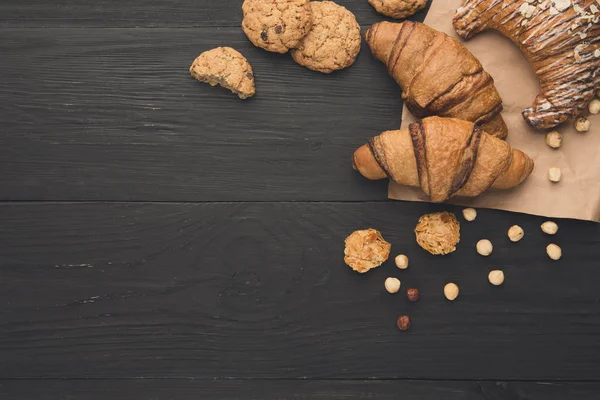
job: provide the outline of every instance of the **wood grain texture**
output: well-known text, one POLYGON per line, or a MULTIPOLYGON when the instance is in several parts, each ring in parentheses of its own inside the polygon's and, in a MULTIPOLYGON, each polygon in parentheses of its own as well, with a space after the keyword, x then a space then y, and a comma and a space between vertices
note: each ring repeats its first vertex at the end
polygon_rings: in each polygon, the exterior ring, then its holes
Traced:
MULTIPOLYGON (((192 1, 186 0, 131 0, 124 2, 116 0, 3 0, 0 4, 0 27, 31 27, 35 28, 48 27, 225 27, 240 26, 242 18, 241 4, 243 0, 192 1)), ((344 6, 354 13, 361 25, 369 25, 386 18, 374 10, 366 0, 336 0, 336 3, 344 6)), ((425 10, 414 16, 420 20, 424 20, 425 10)))
POLYGON ((468 382, 428 381, 322 381, 284 380, 280 381, 198 380, 177 379, 155 380, 150 379, 112 380, 94 379, 92 380, 36 380, 0 381, 0 390, 4 400, 22 400, 26 398, 50 400, 103 400, 109 398, 115 400, 166 400, 170 399, 185 400, 268 400, 361 399, 369 398, 387 400, 480 400, 596 400, 600 389, 600 384, 565 382, 558 383, 540 382, 468 382))
POLYGON ((482 210, 474 224, 463 223, 460 248, 448 257, 434 257, 417 247, 412 231, 420 214, 442 208, 425 204, 389 202, 356 204, 326 203, 188 204, 69 204, 5 203, 0 206, 0 353, 6 362, 0 363, 0 378, 121 378, 144 377, 354 379, 391 379, 596 380, 600 374, 600 307, 597 251, 600 240, 600 224, 561 221, 559 234, 551 240, 563 246, 564 259, 551 263, 544 250, 551 239, 539 231, 540 218, 482 210), (354 229, 376 226, 393 245, 392 254, 408 254, 411 267, 401 272, 391 262, 360 277, 342 263, 343 239, 354 229), (382 286, 387 276, 398 276, 405 287, 419 287, 423 300, 409 305, 402 296, 390 296, 382 286), (474 251, 475 243, 484 236, 496 245, 492 257, 482 258, 474 251), (452 304, 443 298, 442 286, 452 280, 462 288, 459 299, 452 304), (486 281, 489 269, 502 268, 507 276, 504 286, 495 288, 486 281), (520 243, 510 243, 505 231, 516 222, 527 232, 520 243), (395 318, 403 313, 412 315, 413 329, 402 334, 395 326, 395 318))
POLYGON ((376 134, 399 126, 402 107, 400 90, 387 74, 384 67, 363 49, 356 64, 349 69, 329 75, 320 74, 296 65, 289 56, 268 53, 252 46, 239 28, 156 29, 0 29, 0 93, 0 125, 4 128, 0 140, 0 200, 246 201, 355 200, 384 200, 387 196, 387 182, 367 182, 351 168, 351 157, 354 150, 376 134), (231 45, 246 55, 254 68, 258 93, 254 99, 242 101, 226 90, 197 82, 189 76, 188 67, 200 52, 220 45, 231 45))

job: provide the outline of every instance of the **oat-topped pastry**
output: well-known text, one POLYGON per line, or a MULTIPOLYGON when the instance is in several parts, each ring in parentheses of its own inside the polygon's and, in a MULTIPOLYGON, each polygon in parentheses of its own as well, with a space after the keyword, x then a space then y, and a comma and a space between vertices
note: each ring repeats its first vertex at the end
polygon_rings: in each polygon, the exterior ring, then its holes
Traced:
POLYGON ((596 0, 464 0, 458 9, 453 23, 458 35, 467 39, 484 30, 491 29, 497 30, 517 44, 529 60, 540 81, 541 91, 530 108, 523 111, 523 115, 526 121, 535 128, 549 129, 577 115, 593 97, 595 92, 600 86, 600 3, 596 0))
POLYGON ((313 17, 313 26, 310 32, 302 40, 296 49, 291 50, 292 56, 297 63, 310 69, 324 73, 328 73, 349 67, 353 64, 360 50, 361 44, 360 27, 354 15, 344 7, 330 1, 314 1, 310 3, 313 17))
POLYGON ((289 49, 297 47, 301 39, 307 35, 312 25, 312 14, 309 0, 245 0, 242 7, 244 16, 242 24, 242 28, 252 43, 256 46, 272 52, 287 53, 289 49))
POLYGON ((255 95, 255 82, 253 72, 251 66, 243 55, 234 49, 229 47, 219 47, 203 53, 195 59, 190 69, 191 76, 202 82, 208 83, 213 86, 218 85, 224 87, 237 94, 242 100, 255 95))
POLYGON ((391 245, 383 239, 381 233, 374 229, 354 231, 345 241, 344 262, 354 270, 360 273, 364 273, 384 263, 388 259, 391 249, 391 245))
POLYGON ((369 3, 381 14, 396 19, 403 19, 413 15, 419 11, 425 8, 427 4, 427 0, 369 0, 369 3))

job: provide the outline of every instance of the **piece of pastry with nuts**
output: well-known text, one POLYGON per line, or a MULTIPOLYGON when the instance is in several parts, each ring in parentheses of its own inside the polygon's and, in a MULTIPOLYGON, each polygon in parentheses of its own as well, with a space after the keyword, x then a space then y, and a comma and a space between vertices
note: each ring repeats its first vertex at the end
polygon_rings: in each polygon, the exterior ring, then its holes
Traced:
POLYGON ((345 241, 344 262, 354 270, 360 273, 364 273, 383 264, 389 257, 391 249, 391 244, 384 240, 380 232, 374 229, 367 229, 353 232, 345 241))
POLYGON ((427 4, 427 0, 369 0, 369 3, 374 7, 376 11, 383 15, 396 19, 405 19, 415 14, 425 8, 427 4))
POLYGON ((460 225, 453 213, 446 212, 436 213, 423 215, 419 220, 415 230, 417 243, 425 250, 435 255, 443 255, 448 254, 456 250, 456 246, 460 239, 460 225))

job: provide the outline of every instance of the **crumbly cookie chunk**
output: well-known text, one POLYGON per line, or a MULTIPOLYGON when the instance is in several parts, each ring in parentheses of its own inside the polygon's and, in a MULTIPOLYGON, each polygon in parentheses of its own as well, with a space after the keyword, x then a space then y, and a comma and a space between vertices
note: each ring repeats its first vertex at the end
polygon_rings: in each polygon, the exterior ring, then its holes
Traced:
POLYGON ((272 52, 285 53, 290 49, 297 47, 301 39, 307 35, 312 25, 312 14, 309 0, 245 0, 242 7, 244 18, 242 24, 242 28, 252 43, 256 46, 272 52))
POLYGON ((190 69, 191 76, 202 82, 208 83, 212 86, 219 85, 237 94, 242 100, 251 97, 255 94, 255 82, 252 69, 246 58, 240 53, 234 49, 229 47, 219 47, 200 54, 194 61, 190 69))
POLYGON ((296 49, 290 50, 294 60, 299 64, 316 71, 327 73, 346 68, 353 64, 360 50, 361 44, 360 27, 354 15, 345 8, 330 1, 312 1, 311 6, 313 17, 313 28, 300 43, 296 49))
POLYGON ((379 266, 385 262, 388 258, 391 250, 391 244, 384 240, 380 232, 374 229, 354 231, 345 241, 345 253, 344 262, 354 270, 360 273, 365 273, 371 269, 379 266))
POLYGON ((413 15, 419 11, 425 8, 427 4, 427 0, 369 0, 369 2, 379 13, 392 18, 399 19, 403 19, 413 15))
POLYGON ((417 243, 424 249, 434 255, 444 255, 452 252, 456 250, 456 245, 460 239, 460 226, 454 214, 447 212, 436 213, 423 215, 419 220, 415 230, 417 243))

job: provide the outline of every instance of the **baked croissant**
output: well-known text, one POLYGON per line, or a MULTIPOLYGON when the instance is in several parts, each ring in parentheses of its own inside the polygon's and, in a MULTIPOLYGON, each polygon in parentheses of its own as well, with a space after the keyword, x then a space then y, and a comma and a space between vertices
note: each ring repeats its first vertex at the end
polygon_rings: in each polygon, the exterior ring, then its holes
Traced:
POLYGON ((484 30, 491 29, 497 30, 517 44, 528 59, 539 79, 541 91, 530 108, 523 111, 524 118, 532 127, 546 129, 552 128, 578 114, 592 98, 596 89, 600 87, 600 4, 595 0, 563 0, 559 1, 541 0, 526 2, 522 0, 464 0, 461 7, 457 10, 453 23, 458 35, 467 39, 484 30))
POLYGON ((386 64, 389 73, 402 88, 402 96, 408 109, 419 118, 435 115, 463 119, 480 125, 489 133, 500 138, 507 137, 507 127, 500 113, 502 109, 502 100, 494 85, 492 77, 484 71, 480 62, 459 41, 420 23, 405 21, 401 23, 381 22, 373 25, 366 33, 366 40, 376 58, 386 64))
POLYGON ((399 184, 421 187, 433 202, 442 202, 454 196, 476 197, 490 188, 505 189, 516 187, 530 175, 535 163, 524 153, 511 147, 508 143, 486 133, 471 122, 448 118, 430 117, 410 125, 408 130, 387 131, 374 138, 367 144, 359 148, 354 154, 353 167, 368 179, 376 180, 388 177, 399 184))

